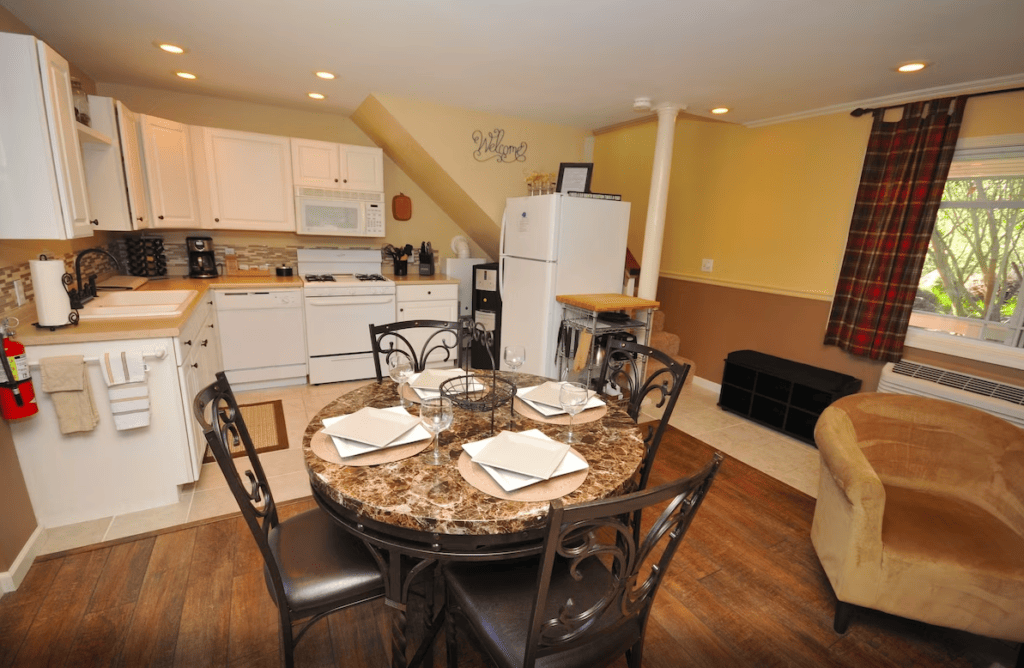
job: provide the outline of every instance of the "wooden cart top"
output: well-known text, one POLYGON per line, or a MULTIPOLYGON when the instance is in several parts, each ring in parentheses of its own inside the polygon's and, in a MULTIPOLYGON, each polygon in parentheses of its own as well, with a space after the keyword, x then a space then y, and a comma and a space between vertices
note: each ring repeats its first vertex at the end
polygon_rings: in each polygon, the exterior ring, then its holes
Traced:
POLYGON ((600 294, 558 295, 555 301, 571 306, 595 312, 607 312, 624 310, 655 309, 660 306, 660 302, 621 294, 607 293, 600 294))

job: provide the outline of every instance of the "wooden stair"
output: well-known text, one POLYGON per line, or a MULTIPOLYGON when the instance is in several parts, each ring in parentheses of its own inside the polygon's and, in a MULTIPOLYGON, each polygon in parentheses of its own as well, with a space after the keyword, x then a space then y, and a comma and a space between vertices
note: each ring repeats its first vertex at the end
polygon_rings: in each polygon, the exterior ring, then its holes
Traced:
MULTIPOLYGON (((664 330, 665 314, 661 311, 656 309, 653 313, 653 319, 649 346, 670 355, 676 361, 690 365, 691 369, 684 384, 691 384, 696 374, 695 362, 679 355, 680 339, 677 335, 664 330)), ((650 360, 647 367, 647 373, 648 377, 656 370, 664 366, 656 361, 650 360)))

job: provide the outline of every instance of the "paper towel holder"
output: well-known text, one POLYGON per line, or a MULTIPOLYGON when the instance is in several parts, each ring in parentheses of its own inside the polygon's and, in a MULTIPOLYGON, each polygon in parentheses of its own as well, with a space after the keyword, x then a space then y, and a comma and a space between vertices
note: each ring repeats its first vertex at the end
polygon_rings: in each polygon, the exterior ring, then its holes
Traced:
MULTIPOLYGON (((38 329, 47 329, 51 331, 55 331, 59 328, 71 325, 76 326, 79 324, 80 318, 78 311, 73 307, 68 316, 68 321, 61 325, 41 325, 38 321, 32 324, 38 329)), ((62 286, 74 306, 74 300, 72 297, 72 289, 69 287, 75 283, 75 278, 70 272, 63 272, 61 279, 62 286)), ((44 254, 40 254, 39 261, 47 261, 50 259, 44 254)))

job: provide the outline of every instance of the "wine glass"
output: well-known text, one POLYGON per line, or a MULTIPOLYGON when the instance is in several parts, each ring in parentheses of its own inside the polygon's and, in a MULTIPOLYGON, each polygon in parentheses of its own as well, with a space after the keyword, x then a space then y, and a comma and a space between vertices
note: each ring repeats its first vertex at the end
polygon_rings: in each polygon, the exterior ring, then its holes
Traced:
POLYGON ((404 409, 406 405, 403 389, 406 384, 413 373, 413 369, 409 360, 403 356, 395 355, 388 359, 388 372, 393 381, 399 385, 397 389, 401 405, 404 409))
POLYGON ((439 434, 451 426, 453 419, 453 405, 451 399, 445 397, 426 398, 420 404, 420 416, 421 422, 426 429, 433 434, 433 454, 428 458, 427 463, 434 466, 441 465, 450 460, 448 454, 442 457, 439 447, 439 434))
POLYGON ((525 349, 523 346, 509 345, 504 348, 504 360, 508 366, 513 370, 513 384, 517 384, 517 369, 524 364, 526 357, 525 349))
POLYGON ((566 382, 561 385, 559 393, 559 399, 561 406, 569 415, 569 430, 566 443, 573 443, 573 420, 574 416, 582 411, 589 398, 587 387, 579 383, 571 382, 566 382))

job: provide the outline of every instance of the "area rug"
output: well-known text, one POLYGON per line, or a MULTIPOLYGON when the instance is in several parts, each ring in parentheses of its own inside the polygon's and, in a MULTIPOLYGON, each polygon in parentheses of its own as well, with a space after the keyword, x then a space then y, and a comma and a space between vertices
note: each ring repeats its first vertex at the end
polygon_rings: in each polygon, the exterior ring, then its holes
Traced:
MULTIPOLYGON (((278 400, 269 401, 239 406, 244 422, 251 436, 257 453, 269 452, 288 448, 287 432, 282 401, 278 400)), ((232 437, 227 444, 233 458, 241 457, 245 455, 244 445, 239 441, 236 445, 232 437)), ((208 446, 203 461, 207 463, 216 461, 208 446)))

